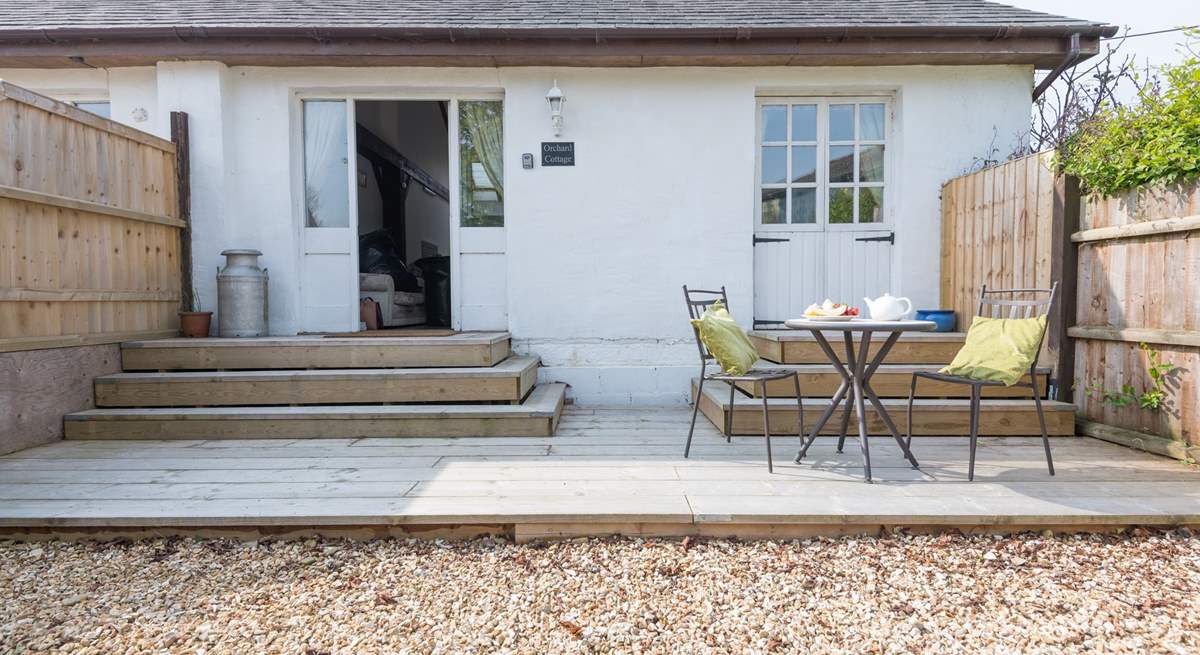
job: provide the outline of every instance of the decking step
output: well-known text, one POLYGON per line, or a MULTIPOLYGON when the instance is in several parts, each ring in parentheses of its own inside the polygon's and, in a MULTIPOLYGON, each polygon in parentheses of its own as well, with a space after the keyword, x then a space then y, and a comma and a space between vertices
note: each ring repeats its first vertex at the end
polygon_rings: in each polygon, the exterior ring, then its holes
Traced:
MULTIPOLYGON (((797 330, 756 330, 748 334, 763 360, 781 364, 827 364, 829 360, 819 346, 810 332, 797 330)), ((895 364, 935 364, 944 365, 951 361, 965 340, 965 333, 908 332, 903 334, 887 356, 887 362, 895 364)), ((837 354, 843 357, 844 349, 842 334, 830 333, 827 338, 837 354)), ((882 345, 885 335, 875 335, 871 343, 882 345)))
POLYGON ((510 355, 510 335, 506 332, 465 332, 448 336, 392 337, 354 337, 332 338, 313 336, 226 339, 216 338, 188 339, 178 338, 122 343, 122 364, 125 371, 166 370, 233 370, 470 367, 493 366, 510 355))
POLYGON ((535 357, 513 356, 492 367, 282 370, 199 372, 138 372, 102 376, 95 380, 96 406, 101 407, 189 407, 296 405, 358 403, 455 402, 520 401, 531 391, 536 381, 539 360, 535 357))
MULTIPOLYGON (((841 378, 831 364, 772 365, 762 364, 767 368, 796 370, 800 376, 801 392, 805 398, 831 398, 841 382, 841 378)), ((881 398, 908 398, 912 373, 916 371, 937 371, 942 365, 903 365, 886 364, 880 366, 871 379, 871 386, 881 398)), ((923 379, 918 382, 917 398, 969 398, 970 386, 923 379)), ((1030 388, 1019 387, 983 387, 984 398, 1030 398, 1030 388)), ((769 381, 766 390, 769 397, 795 398, 794 384, 791 379, 769 381)), ((1039 387, 1044 399, 1046 391, 1050 369, 1039 369, 1039 387)), ((759 392, 753 383, 739 381, 738 388, 751 396, 758 396, 759 392)))
MULTIPOLYGON (((980 434, 996 436, 1040 435, 1034 400, 990 399, 983 402, 980 414, 980 434)), ((965 399, 918 399, 914 404, 913 421, 915 434, 924 436, 947 435, 960 436, 969 434, 969 401, 965 399)), ((733 435, 762 435, 762 398, 753 398, 736 391, 733 395, 733 435)), ((704 393, 700 401, 700 409, 719 430, 724 424, 725 413, 730 411, 730 387, 723 382, 709 381, 704 384, 704 393)), ((797 411, 794 399, 768 398, 768 411, 772 434, 795 434, 797 427, 797 411)), ((1049 435, 1074 435, 1074 404, 1042 400, 1049 435)), ((906 398, 882 398, 881 402, 900 431, 906 433, 906 398)), ((805 431, 811 430, 830 401, 822 399, 804 399, 805 431)), ((871 435, 887 435, 887 429, 875 411, 868 405, 867 427, 871 435)), ((840 408, 823 430, 822 434, 836 434, 839 427, 841 414, 840 408)), ((853 434, 856 417, 852 411, 850 429, 853 434)), ((696 383, 694 379, 691 393, 695 399, 696 383)))
POLYGON ((565 392, 564 384, 537 385, 520 405, 457 404, 453 405, 323 405, 292 407, 262 407, 95 409, 64 416, 66 439, 179 439, 432 437, 553 436, 562 409, 565 392))

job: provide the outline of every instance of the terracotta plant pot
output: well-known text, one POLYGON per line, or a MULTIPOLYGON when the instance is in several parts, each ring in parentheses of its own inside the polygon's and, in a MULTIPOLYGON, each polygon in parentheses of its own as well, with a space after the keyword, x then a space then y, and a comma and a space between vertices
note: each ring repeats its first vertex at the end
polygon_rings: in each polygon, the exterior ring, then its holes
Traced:
POLYGON ((212 312, 179 312, 180 324, 180 329, 183 337, 193 338, 208 337, 209 333, 212 316, 212 312))

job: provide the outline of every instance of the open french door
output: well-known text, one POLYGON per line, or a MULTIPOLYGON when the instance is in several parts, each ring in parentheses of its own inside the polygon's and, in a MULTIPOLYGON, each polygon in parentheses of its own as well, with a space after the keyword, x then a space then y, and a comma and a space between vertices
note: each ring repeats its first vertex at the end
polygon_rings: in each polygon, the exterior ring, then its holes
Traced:
POLYGON ((357 200, 355 174, 355 148, 354 109, 352 100, 302 100, 303 182, 303 211, 301 215, 301 330, 307 332, 330 331, 356 331, 359 326, 357 240, 357 200))
POLYGON ((787 319, 799 317, 808 304, 826 299, 860 306, 862 298, 890 291, 892 248, 895 238, 886 186, 888 163, 887 139, 890 129, 890 101, 885 98, 762 98, 758 104, 754 254, 755 279, 754 324, 756 328, 779 328, 787 319))

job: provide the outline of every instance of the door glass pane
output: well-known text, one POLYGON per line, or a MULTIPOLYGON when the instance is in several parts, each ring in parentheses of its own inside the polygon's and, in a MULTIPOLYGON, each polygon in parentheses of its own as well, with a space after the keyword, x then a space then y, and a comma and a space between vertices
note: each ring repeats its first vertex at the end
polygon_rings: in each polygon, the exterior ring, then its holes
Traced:
POLYGON ((792 149, 792 181, 803 183, 815 183, 816 179, 816 146, 794 146, 792 149))
POLYGON ((811 224, 816 222, 816 188, 801 188, 792 190, 791 222, 794 224, 811 224))
POLYGON ((854 192, 854 188, 831 188, 829 191, 829 223, 844 224, 853 223, 853 212, 854 192))
POLYGON ((883 181, 884 169, 884 145, 868 145, 860 147, 859 160, 859 180, 863 182, 876 182, 883 181))
POLYGON ((883 199, 884 189, 881 187, 864 187, 859 189, 859 223, 876 223, 883 222, 883 199))
POLYGON ((860 122, 859 140, 875 140, 879 141, 884 140, 884 104, 864 104, 859 106, 860 122))
POLYGON ((854 182, 854 146, 831 146, 829 149, 830 153, 829 168, 829 182, 834 183, 854 182))
POLYGON ((829 139, 833 141, 854 141, 854 104, 836 104, 829 107, 829 139))
POLYGON ((787 137, 787 124, 786 105, 770 105, 762 107, 762 142, 775 141, 786 141, 787 137))
POLYGON ((460 224, 464 227, 502 227, 504 223, 503 194, 503 142, 502 101, 460 101, 459 107, 460 203, 460 224))
POLYGON ((348 146, 346 106, 345 101, 303 101, 303 134, 304 146, 306 227, 339 227, 344 228, 349 226, 349 197, 348 146))
POLYGON ((786 189, 762 189, 761 194, 761 201, 762 205, 761 214, 761 220, 762 224, 780 224, 785 222, 785 207, 786 189))
POLYGON ((792 109, 792 141, 816 141, 817 137, 817 105, 795 105, 792 109))
POLYGON ((767 184, 784 183, 787 179, 787 148, 783 146, 764 146, 762 150, 762 183, 767 184))

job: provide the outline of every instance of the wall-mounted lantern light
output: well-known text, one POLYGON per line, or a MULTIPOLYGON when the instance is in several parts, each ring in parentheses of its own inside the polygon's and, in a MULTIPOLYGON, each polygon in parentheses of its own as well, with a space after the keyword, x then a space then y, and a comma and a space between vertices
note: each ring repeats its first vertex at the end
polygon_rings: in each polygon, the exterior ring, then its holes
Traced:
POLYGON ((554 85, 548 92, 546 96, 549 106, 553 129, 556 137, 561 136, 563 124, 563 119, 562 112, 565 99, 564 95, 557 85, 557 80, 555 80, 554 85))

